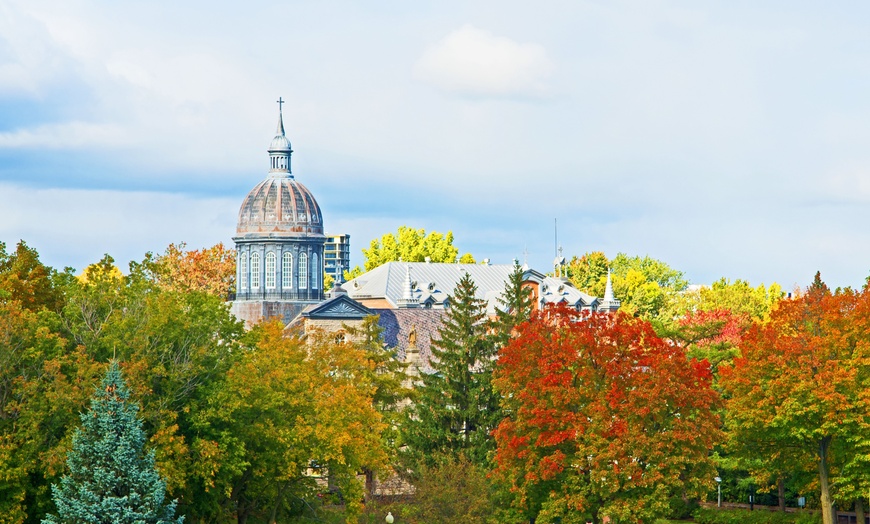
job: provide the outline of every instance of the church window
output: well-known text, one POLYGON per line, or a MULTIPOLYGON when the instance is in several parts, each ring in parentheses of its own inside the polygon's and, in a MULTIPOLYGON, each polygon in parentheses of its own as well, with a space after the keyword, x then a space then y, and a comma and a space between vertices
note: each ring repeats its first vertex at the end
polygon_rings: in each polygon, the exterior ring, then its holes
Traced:
POLYGON ((265 258, 265 285, 266 289, 274 289, 276 286, 276 256, 274 252, 268 252, 265 258))
POLYGON ((239 263, 240 271, 240 290, 246 290, 248 283, 248 253, 240 253, 239 255, 240 259, 239 263))
POLYGON ((254 290, 259 289, 260 285, 260 257, 258 253, 253 253, 251 256, 251 289, 254 290))
POLYGON ((304 252, 299 255, 298 267, 299 289, 307 289, 308 285, 308 271, 307 256, 304 252))
POLYGON ((282 289, 292 289, 292 275, 293 257, 290 252, 286 252, 283 254, 282 267, 282 289))
POLYGON ((320 288, 319 284, 320 276, 322 272, 319 266, 319 261, 317 253, 312 253, 312 286, 315 290, 320 288))

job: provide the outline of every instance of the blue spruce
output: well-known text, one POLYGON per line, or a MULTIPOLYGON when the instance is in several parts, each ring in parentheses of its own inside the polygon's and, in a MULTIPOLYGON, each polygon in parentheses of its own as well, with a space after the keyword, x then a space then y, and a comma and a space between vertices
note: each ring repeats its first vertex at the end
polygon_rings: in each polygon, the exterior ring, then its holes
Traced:
POLYGON ((166 485, 154 467, 154 452, 144 452, 145 433, 138 417, 139 404, 129 399, 130 394, 117 365, 114 361, 91 401, 90 410, 81 415, 82 425, 74 434, 72 448, 67 457, 69 473, 63 476, 59 485, 52 485, 53 497, 58 514, 48 516, 42 524, 76 523, 81 524, 181 524, 183 517, 175 517, 175 501, 166 502, 166 485))

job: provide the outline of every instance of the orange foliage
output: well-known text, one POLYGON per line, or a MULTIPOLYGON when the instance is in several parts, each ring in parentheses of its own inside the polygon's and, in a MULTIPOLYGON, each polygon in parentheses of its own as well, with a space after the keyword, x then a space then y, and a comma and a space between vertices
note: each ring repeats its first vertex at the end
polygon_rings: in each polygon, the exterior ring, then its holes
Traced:
POLYGON ((706 482, 715 475, 708 453, 720 438, 719 421, 714 411, 720 400, 711 387, 711 372, 707 362, 687 361, 682 350, 659 339, 647 322, 621 314, 581 314, 561 305, 536 314, 531 321, 520 326, 516 337, 501 352, 494 381, 504 398, 508 417, 496 428, 498 475, 511 481, 521 506, 532 516, 538 512, 551 518, 575 510, 598 522, 604 516, 629 521, 650 519, 666 511, 669 494, 698 495, 706 491, 706 482))

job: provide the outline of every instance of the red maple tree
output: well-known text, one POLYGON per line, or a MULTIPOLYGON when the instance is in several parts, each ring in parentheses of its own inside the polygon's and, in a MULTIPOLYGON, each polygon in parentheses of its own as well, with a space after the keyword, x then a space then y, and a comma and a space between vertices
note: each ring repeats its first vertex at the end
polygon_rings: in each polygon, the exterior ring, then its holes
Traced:
POLYGON ((563 522, 600 522, 606 516, 619 521, 648 521, 667 512, 670 496, 700 496, 707 491, 715 473, 709 452, 720 438, 719 417, 713 412, 720 399, 711 387, 711 372, 707 361, 687 360, 682 349, 660 339, 648 322, 622 314, 579 313, 562 305, 537 313, 531 321, 520 326, 515 337, 500 353, 494 381, 504 399, 507 416, 494 433, 498 444, 496 475, 512 486, 517 505, 527 514, 548 522, 559 516, 563 522))

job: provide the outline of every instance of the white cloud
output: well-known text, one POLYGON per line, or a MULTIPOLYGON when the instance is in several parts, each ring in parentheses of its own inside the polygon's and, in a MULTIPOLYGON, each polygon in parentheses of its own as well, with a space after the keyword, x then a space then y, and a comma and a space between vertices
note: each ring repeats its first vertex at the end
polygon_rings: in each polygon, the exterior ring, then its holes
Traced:
POLYGON ((505 37, 497 37, 486 31, 466 24, 427 49, 416 65, 414 73, 417 78, 430 83, 445 91, 476 96, 524 96, 539 97, 547 94, 546 81, 554 67, 543 46, 533 43, 519 43, 505 37))
POLYGON ((131 143, 125 135, 125 130, 117 125, 82 122, 68 122, 64 123, 43 125, 31 128, 0 133, 0 149, 32 148, 53 149, 76 149, 82 147, 105 146, 117 146, 131 143))

